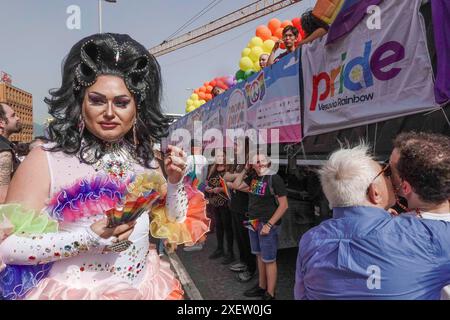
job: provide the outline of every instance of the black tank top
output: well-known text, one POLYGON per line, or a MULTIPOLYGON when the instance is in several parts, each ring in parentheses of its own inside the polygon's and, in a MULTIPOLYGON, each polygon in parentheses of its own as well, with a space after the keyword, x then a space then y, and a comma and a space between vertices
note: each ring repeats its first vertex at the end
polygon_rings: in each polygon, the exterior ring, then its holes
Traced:
POLYGON ((3 136, 0 135, 0 152, 4 152, 6 151, 11 153, 12 157, 12 161, 13 169, 12 167, 11 178, 18 167, 20 163, 20 161, 17 157, 14 148, 14 144, 7 139, 3 136))

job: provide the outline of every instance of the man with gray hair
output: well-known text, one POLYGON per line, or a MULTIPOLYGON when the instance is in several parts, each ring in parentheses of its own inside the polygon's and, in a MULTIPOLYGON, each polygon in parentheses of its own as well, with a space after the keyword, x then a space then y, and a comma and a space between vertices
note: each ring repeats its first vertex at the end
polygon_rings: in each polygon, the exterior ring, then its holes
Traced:
POLYGON ((354 148, 342 149, 334 152, 319 172, 323 190, 333 209, 333 218, 323 222, 303 235, 300 241, 296 272, 295 299, 439 299, 442 287, 450 282, 450 223, 421 219, 411 216, 403 216, 392 218, 387 209, 394 204, 395 198, 390 178, 391 174, 389 165, 381 166, 369 155, 367 146, 362 145, 354 148))

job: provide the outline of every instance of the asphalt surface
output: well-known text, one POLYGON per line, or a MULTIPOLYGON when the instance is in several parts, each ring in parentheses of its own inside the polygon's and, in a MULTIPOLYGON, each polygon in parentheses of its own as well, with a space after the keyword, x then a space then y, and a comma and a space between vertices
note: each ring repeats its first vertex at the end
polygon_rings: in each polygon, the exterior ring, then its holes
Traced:
MULTIPOLYGON (((176 256, 176 265, 177 273, 180 274, 180 267, 189 280, 182 281, 185 291, 185 298, 190 299, 197 299, 202 298, 206 300, 258 300, 258 298, 248 298, 243 295, 243 292, 257 283, 257 274, 253 279, 246 283, 241 283, 236 280, 237 273, 233 272, 228 269, 230 265, 221 265, 222 258, 214 260, 208 259, 209 255, 216 249, 216 235, 213 233, 208 235, 205 245, 201 251, 185 252, 182 247, 178 248, 175 252, 176 256)), ((282 249, 278 250, 278 280, 276 292, 276 298, 280 300, 292 300, 295 277, 295 267, 298 249, 296 246, 295 248, 282 249)), ((235 256, 239 255, 235 245, 235 256)))

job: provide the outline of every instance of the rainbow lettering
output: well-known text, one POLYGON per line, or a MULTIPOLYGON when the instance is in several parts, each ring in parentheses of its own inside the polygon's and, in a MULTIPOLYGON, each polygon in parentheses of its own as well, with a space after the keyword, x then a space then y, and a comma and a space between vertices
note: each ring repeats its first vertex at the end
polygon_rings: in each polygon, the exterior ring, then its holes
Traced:
POLYGON ((266 89, 265 86, 264 76, 264 72, 261 72, 255 80, 250 83, 246 84, 245 89, 246 94, 248 103, 248 107, 252 106, 254 104, 259 100, 261 100, 264 98, 266 89))
POLYGON ((264 196, 266 192, 267 182, 262 181, 264 180, 253 179, 251 182, 250 189, 250 193, 260 196, 264 196))
POLYGON ((347 52, 341 53, 341 65, 333 69, 329 73, 321 72, 313 76, 312 83, 313 89, 310 106, 310 111, 315 111, 317 106, 318 101, 322 101, 337 94, 344 94, 344 89, 356 91, 373 86, 374 82, 373 76, 380 81, 387 81, 397 76, 402 69, 397 67, 386 68, 391 65, 401 60, 405 57, 405 48, 398 42, 392 40, 381 45, 371 54, 372 48, 372 41, 367 41, 364 46, 364 51, 362 56, 356 57, 346 63, 347 52), (319 95, 319 84, 323 81, 325 85, 325 89, 319 95))

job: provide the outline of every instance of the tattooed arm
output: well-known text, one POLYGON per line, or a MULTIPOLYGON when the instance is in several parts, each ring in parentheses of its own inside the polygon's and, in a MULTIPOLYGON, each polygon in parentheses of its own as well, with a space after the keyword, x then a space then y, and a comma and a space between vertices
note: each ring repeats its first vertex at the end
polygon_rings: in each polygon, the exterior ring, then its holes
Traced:
POLYGON ((0 203, 4 203, 6 198, 7 193, 10 182, 11 175, 12 169, 12 156, 11 152, 7 151, 2 151, 4 152, 0 152, 0 203))

